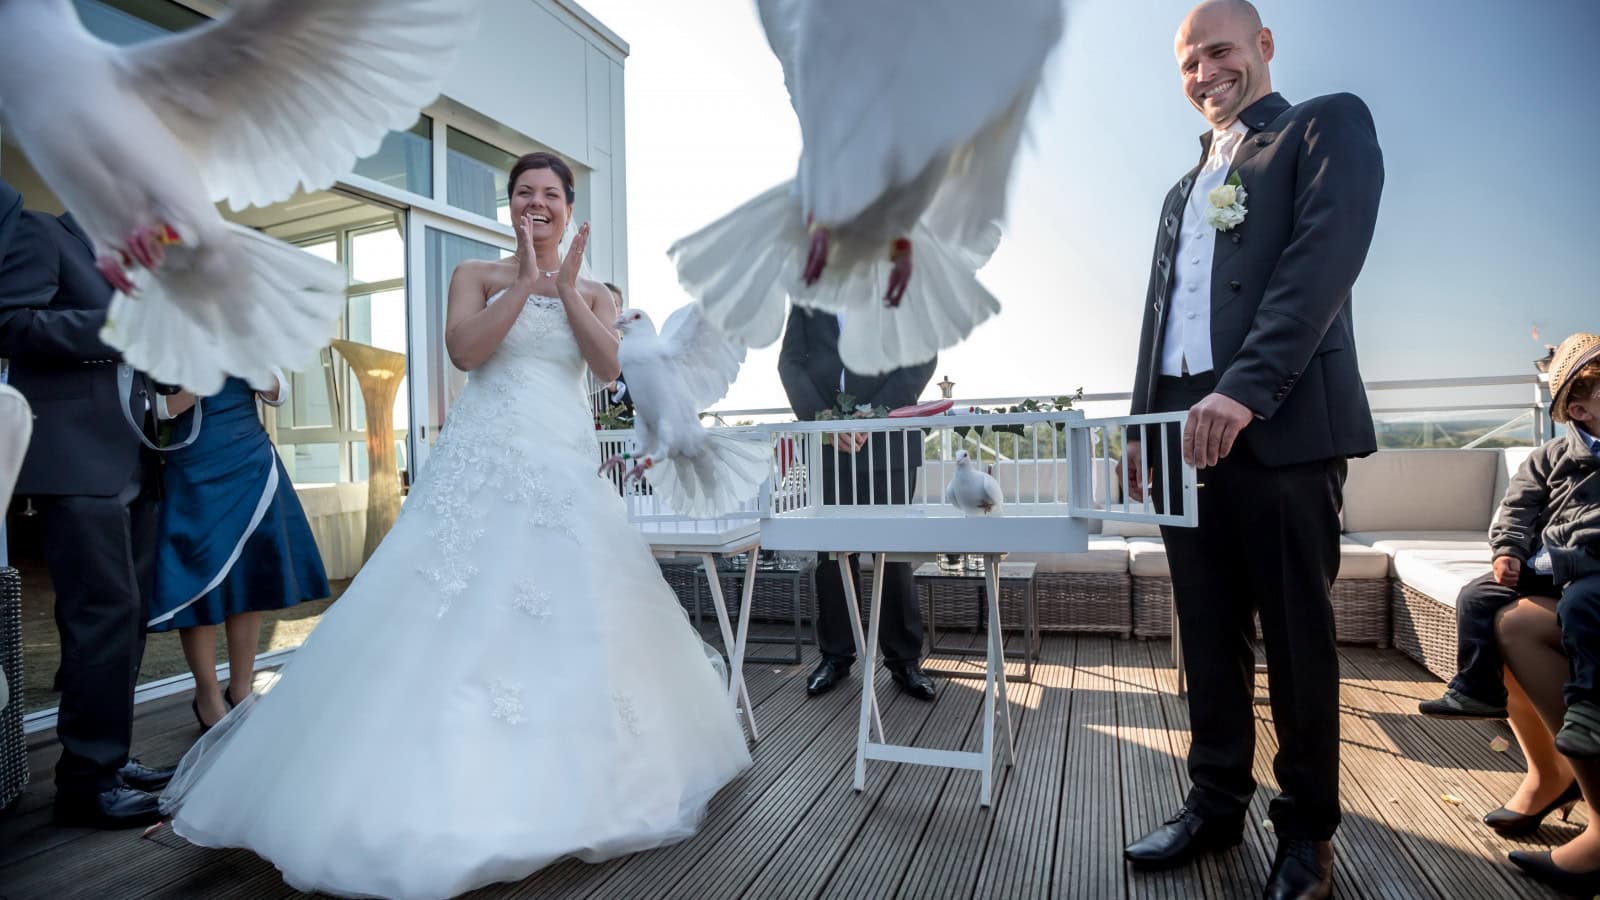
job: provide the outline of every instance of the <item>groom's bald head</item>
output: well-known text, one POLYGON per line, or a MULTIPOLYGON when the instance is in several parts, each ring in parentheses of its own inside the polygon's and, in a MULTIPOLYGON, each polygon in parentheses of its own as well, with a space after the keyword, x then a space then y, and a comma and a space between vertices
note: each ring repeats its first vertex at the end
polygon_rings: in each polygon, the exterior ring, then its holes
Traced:
POLYGON ((1175 39, 1175 52, 1182 76, 1185 95, 1214 127, 1224 127, 1233 121, 1241 111, 1271 91, 1268 64, 1274 53, 1272 32, 1263 26, 1258 11, 1248 0, 1205 0, 1190 11, 1181 24, 1175 39))

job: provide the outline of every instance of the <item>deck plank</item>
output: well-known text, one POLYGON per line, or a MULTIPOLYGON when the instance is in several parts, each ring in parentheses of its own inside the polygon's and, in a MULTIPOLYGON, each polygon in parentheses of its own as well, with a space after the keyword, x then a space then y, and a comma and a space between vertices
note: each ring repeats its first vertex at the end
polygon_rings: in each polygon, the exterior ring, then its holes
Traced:
MULTIPOLYGON (((698 834, 677 845, 595 865, 566 860, 518 884, 489 886, 470 895, 475 900, 526 898, 746 897, 1111 898, 1226 898, 1258 895, 1277 840, 1265 827, 1276 741, 1264 675, 1257 678, 1255 775, 1261 785, 1250 805, 1244 845, 1169 873, 1130 873, 1121 859, 1122 846, 1174 812, 1187 788, 1187 703, 1176 695, 1169 644, 1086 636, 1048 636, 1034 686, 1013 685, 1019 756, 1015 769, 997 768, 993 809, 977 807, 978 775, 902 764, 870 763, 865 793, 851 790, 858 695, 849 684, 822 698, 806 698, 802 681, 817 657, 810 647, 801 666, 751 665, 745 670, 763 733, 752 768, 714 799, 698 834)), ((1520 753, 1494 753, 1487 744, 1504 727, 1490 723, 1438 722, 1416 716, 1415 701, 1439 693, 1441 684, 1393 650, 1343 647, 1341 802, 1346 815, 1337 839, 1339 896, 1372 900, 1554 897, 1504 864, 1507 849, 1554 844, 1578 832, 1586 812, 1523 841, 1507 841, 1483 828, 1477 818, 1509 795, 1523 775, 1520 753)), ((0 892, 9 900, 25 898, 142 897, 256 900, 297 897, 270 865, 244 850, 201 850, 172 835, 53 828, 49 823, 54 736, 44 732, 30 741, 35 782, 0 823, 0 892)), ((940 699, 930 706, 904 698, 880 672, 881 696, 891 735, 923 745, 975 749, 982 733, 978 682, 940 680, 940 699)), ((174 761, 196 736, 186 696, 141 706, 136 727, 136 751, 153 765, 174 761)), ((977 635, 948 635, 973 645, 977 635)))

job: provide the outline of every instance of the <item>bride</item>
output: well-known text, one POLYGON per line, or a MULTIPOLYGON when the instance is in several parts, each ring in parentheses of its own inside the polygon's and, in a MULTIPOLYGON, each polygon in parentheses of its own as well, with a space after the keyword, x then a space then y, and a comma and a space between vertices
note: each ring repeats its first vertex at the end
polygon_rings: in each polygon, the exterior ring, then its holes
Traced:
POLYGON ((697 638, 610 483, 595 476, 598 452, 581 384, 585 363, 604 381, 618 375, 614 301, 606 287, 577 277, 589 226, 580 227, 563 260, 558 251, 575 196, 571 171, 557 156, 536 152, 516 162, 508 189, 519 245, 513 260, 463 262, 450 282, 446 345, 453 362, 472 374, 393 530, 267 692, 247 698, 188 754, 162 802, 178 835, 205 847, 245 847, 275 864, 293 888, 346 895, 415 898, 447 897, 496 881, 516 881, 566 855, 592 862, 673 842, 693 834, 710 798, 751 762, 713 652, 697 638))

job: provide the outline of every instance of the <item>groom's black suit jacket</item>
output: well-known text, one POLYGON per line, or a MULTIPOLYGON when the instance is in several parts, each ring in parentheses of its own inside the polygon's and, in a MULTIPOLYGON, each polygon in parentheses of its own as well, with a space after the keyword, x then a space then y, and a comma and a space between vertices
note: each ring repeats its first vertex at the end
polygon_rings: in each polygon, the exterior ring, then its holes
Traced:
POLYGON ((148 413, 155 388, 143 373, 136 373, 129 397, 120 397, 117 372, 120 355, 99 338, 113 291, 96 267, 91 241, 70 216, 57 217, 25 209, 17 220, 0 265, 0 356, 10 359, 9 381, 27 398, 35 417, 33 434, 16 487, 18 495, 116 496, 130 483, 145 451, 117 405, 121 402, 149 429, 148 413))
MULTIPOLYGON (((1241 440, 1261 463, 1272 466, 1370 454, 1377 447, 1355 346, 1350 293, 1372 240, 1384 175, 1372 117, 1364 103, 1352 94, 1326 95, 1294 106, 1274 92, 1246 109, 1239 118, 1250 129, 1231 165, 1247 192, 1246 218, 1230 232, 1217 232, 1211 282, 1211 338, 1218 392, 1247 406, 1258 418, 1241 432, 1241 440)), ((1147 293, 1131 412, 1152 412, 1180 229, 1191 189, 1209 151, 1211 132, 1202 135, 1200 163, 1174 186, 1163 203, 1147 293)))

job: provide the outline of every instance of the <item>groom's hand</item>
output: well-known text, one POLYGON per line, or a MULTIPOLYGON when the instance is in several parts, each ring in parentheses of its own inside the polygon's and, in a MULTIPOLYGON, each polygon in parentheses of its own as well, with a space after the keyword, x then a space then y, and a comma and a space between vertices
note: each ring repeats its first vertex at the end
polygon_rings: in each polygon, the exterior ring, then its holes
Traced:
POLYGON ((1137 441, 1128 441, 1125 446, 1124 457, 1115 464, 1114 475, 1120 485, 1125 465, 1127 472, 1127 497, 1134 502, 1143 503, 1145 498, 1145 485, 1148 478, 1148 471, 1141 465, 1142 457, 1141 444, 1137 441))
POLYGON ((1249 408, 1227 396, 1212 392, 1190 409, 1184 429, 1182 449, 1184 460, 1197 468, 1208 468, 1214 466, 1229 454, 1238 435, 1252 420, 1253 414, 1249 408))

